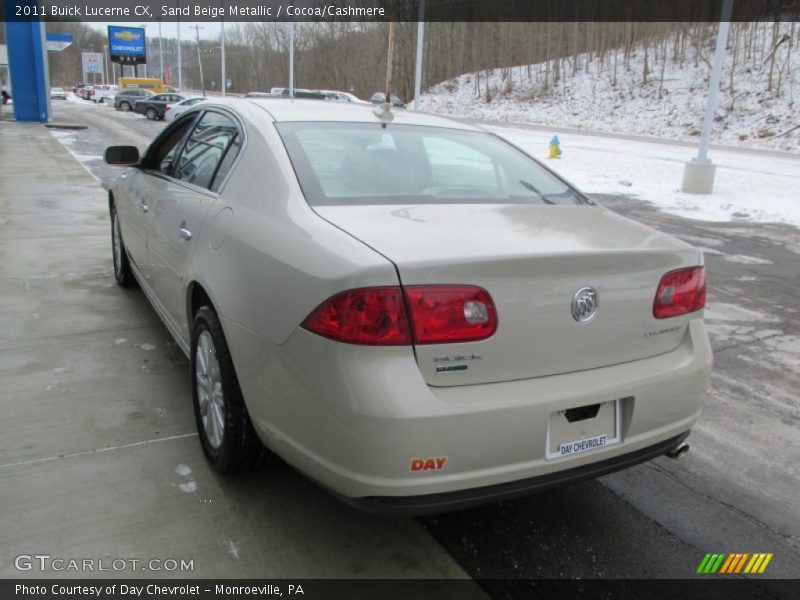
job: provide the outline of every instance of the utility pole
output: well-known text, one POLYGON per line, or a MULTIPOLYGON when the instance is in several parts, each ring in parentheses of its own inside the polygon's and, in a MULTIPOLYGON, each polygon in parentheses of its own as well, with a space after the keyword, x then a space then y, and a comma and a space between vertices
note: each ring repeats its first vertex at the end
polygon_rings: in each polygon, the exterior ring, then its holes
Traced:
MULTIPOLYGON (((144 40, 145 48, 145 55, 148 56, 151 54, 147 51, 147 43, 148 37, 149 36, 145 35, 145 42, 144 40)), ((147 70, 147 65, 146 61, 143 65, 144 71, 144 77, 146 78, 148 77, 147 70)), ((146 31, 147 24, 141 24, 140 27, 146 31)))
POLYGON ((108 84, 112 82, 112 79, 110 79, 110 74, 108 68, 109 63, 108 62, 108 53, 107 55, 108 45, 106 44, 103 45, 104 69, 104 83, 108 84))
MULTIPOLYGON (((178 16, 176 23, 177 31, 177 42, 178 46, 177 50, 178 72, 178 87, 179 91, 183 91, 182 80, 182 51, 181 47, 180 24, 180 20, 178 16)), ((176 4, 178 8, 180 8, 180 4, 179 0, 176 0, 176 4)))
POLYGON ((712 71, 701 139, 697 157, 686 163, 682 183, 682 191, 686 193, 709 194, 713 192, 716 167, 708 157, 709 146, 714 114, 716 110, 723 65, 732 12, 733 0, 723 0, 722 9, 719 26, 713 67, 712 71))
POLYGON ((163 48, 162 25, 162 21, 159 17, 159 48, 160 70, 160 77, 163 83, 165 74, 164 71, 163 48))
POLYGON ((290 53, 289 76, 289 96, 294 98, 294 57, 295 35, 295 23, 291 21, 290 26, 290 53))
MULTIPOLYGON (((226 70, 225 40, 224 16, 221 19, 221 31, 220 35, 221 41, 220 40, 221 52, 221 84, 222 88, 221 92, 223 96, 226 96, 227 89, 226 70)), ((221 5, 224 14, 224 0, 221 0, 221 5)))
POLYGON ((424 33, 425 25, 424 21, 425 5, 425 0, 420 0, 419 8, 416 55, 415 76, 415 90, 413 108, 415 111, 419 111, 419 97, 421 93, 422 69, 424 41, 424 33))
POLYGON ((198 25, 194 25, 196 32, 197 55, 199 66, 200 77, 201 83, 201 89, 204 97, 205 95, 205 88, 203 70, 201 56, 200 44, 199 31, 202 27, 198 25))
POLYGON ((393 48, 394 44, 395 22, 391 21, 389 24, 388 38, 387 61, 385 97, 385 102, 391 105, 391 93, 393 69, 393 48))

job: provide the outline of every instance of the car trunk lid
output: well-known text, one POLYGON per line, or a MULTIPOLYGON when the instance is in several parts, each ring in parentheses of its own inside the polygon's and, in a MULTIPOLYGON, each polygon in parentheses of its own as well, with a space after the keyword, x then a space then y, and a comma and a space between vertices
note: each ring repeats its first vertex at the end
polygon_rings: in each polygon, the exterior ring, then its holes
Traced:
POLYGON ((479 286, 490 292, 499 318, 497 330, 490 338, 476 342, 417 345, 415 351, 421 372, 429 384, 443 386, 473 384, 529 378, 590 369, 640 359, 670 351, 680 344, 692 315, 659 320, 653 317, 653 301, 660 278, 669 271, 702 264, 701 252, 682 242, 597 206, 486 205, 439 205, 405 206, 331 206, 314 208, 322 217, 375 249, 395 264, 402 285, 459 284, 479 286), (596 289, 599 303, 594 317, 586 323, 573 318, 572 304, 576 292, 587 287, 596 289))

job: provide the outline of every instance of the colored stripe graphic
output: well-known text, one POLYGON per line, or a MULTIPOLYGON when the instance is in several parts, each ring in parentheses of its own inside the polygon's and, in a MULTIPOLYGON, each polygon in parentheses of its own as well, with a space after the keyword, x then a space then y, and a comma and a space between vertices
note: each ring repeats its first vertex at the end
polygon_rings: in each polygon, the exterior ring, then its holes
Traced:
POLYGON ((763 573, 774 555, 771 553, 740 553, 725 554, 727 553, 706 553, 696 571, 699 574, 738 574, 742 573, 747 574, 759 574, 763 573))
POLYGON ((731 572, 736 573, 740 573, 747 559, 751 555, 748 553, 743 553, 740 559, 733 569, 731 569, 731 572))
POLYGON ((771 560, 773 556, 773 553, 767 553, 764 559, 759 568, 758 572, 759 574, 764 572, 767 566, 771 560))
POLYGON ((710 560, 712 554, 706 553, 703 559, 698 567, 696 571, 696 573, 703 573, 707 572, 705 570, 707 565, 710 560))
POLYGON ((730 569, 732 564, 737 560, 738 554, 729 554, 727 560, 723 564, 720 570, 720 573, 728 573, 730 569))
POLYGON ((704 574, 712 574, 716 573, 726 556, 726 553, 715 553, 711 554, 706 554, 696 572, 704 574))

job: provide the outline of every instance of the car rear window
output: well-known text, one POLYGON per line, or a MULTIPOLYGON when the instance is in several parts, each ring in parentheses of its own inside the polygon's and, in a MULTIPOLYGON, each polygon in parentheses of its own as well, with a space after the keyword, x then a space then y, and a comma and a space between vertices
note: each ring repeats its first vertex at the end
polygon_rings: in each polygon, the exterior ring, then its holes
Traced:
POLYGON ((436 127, 373 123, 337 123, 297 122, 276 124, 291 160, 307 201, 312 205, 427 204, 479 203, 504 204, 588 204, 588 200, 563 181, 513 146, 491 134, 436 127))

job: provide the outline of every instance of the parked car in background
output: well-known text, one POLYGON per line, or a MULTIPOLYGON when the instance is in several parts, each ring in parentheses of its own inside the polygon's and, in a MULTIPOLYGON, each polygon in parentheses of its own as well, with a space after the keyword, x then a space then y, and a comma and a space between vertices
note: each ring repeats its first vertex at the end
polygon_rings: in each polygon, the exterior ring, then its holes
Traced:
POLYGON ((94 89, 94 85, 87 85, 82 87, 78 91, 78 96, 85 100, 89 99, 94 89))
POLYGON ((94 86, 89 98, 96 103, 113 102, 113 99, 119 88, 115 85, 109 85, 105 84, 94 86))
POLYGON ((208 99, 202 96, 191 96, 173 105, 167 109, 164 115, 164 119, 167 121, 171 121, 193 106, 208 99))
POLYGON ((664 454, 675 456, 686 451, 685 439, 699 418, 711 371, 712 353, 703 319, 707 276, 702 250, 601 207, 559 176, 499 136, 468 123, 407 111, 383 120, 369 105, 268 99, 211 99, 187 111, 162 131, 141 158, 135 145, 107 148, 107 163, 130 166, 112 183, 108 194, 114 276, 122 287, 137 282, 190 362, 192 399, 199 442, 210 464, 221 473, 257 466, 269 450, 362 510, 396 514, 432 513, 500 501, 619 470, 664 454))
MULTIPOLYGON (((293 97, 301 99, 314 99, 325 100, 325 95, 318 91, 305 89, 295 88, 293 91, 293 97)), ((280 96, 285 97, 290 97, 290 91, 288 88, 284 88, 280 95, 280 96)))
POLYGON ((134 103, 138 100, 146 99, 155 95, 153 92, 145 89, 130 88, 128 89, 120 89, 114 97, 113 105, 116 110, 127 111, 133 110, 134 103))
POLYGON ((270 89, 270 94, 274 96, 280 96, 284 95, 284 91, 288 93, 288 88, 278 87, 274 87, 270 89))
POLYGON ((356 103, 360 103, 369 104, 369 103, 358 98, 358 97, 351 93, 333 90, 319 90, 324 95, 326 99, 334 101, 356 103))
POLYGON ((266 92, 252 91, 253 92, 248 92, 244 97, 248 98, 269 97, 277 95, 270 92, 266 92))
POLYGON ((123 77, 122 77, 118 79, 119 88, 124 89, 130 88, 139 89, 145 89, 155 93, 162 93, 175 92, 174 88, 169 85, 164 83, 160 78, 123 77))
MULTIPOLYGON (((381 92, 376 92, 371 98, 371 103, 376 104, 382 104, 386 102, 386 98, 385 93, 381 92)), ((404 108, 405 104, 399 97, 392 93, 390 95, 391 105, 395 107, 400 107, 404 108)))
POLYGON ((85 87, 87 87, 87 84, 76 84, 72 89, 73 93, 79 96, 80 96, 80 90, 85 87))
POLYGON ((164 119, 166 111, 174 105, 186 99, 188 96, 174 93, 167 93, 163 94, 157 94, 148 98, 138 100, 134 102, 133 111, 138 114, 142 114, 151 120, 155 120, 164 119))
POLYGON ((50 91, 50 99, 60 99, 65 100, 67 97, 67 92, 61 87, 52 87, 50 91))

